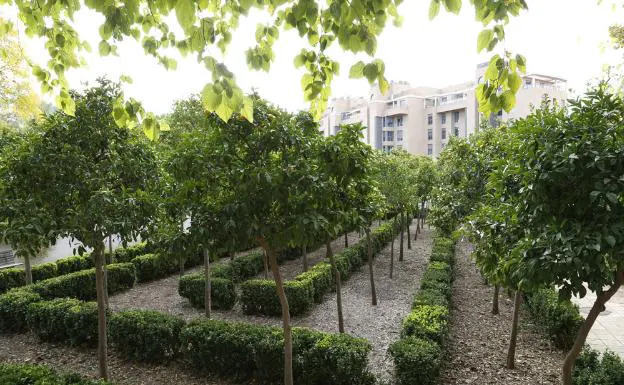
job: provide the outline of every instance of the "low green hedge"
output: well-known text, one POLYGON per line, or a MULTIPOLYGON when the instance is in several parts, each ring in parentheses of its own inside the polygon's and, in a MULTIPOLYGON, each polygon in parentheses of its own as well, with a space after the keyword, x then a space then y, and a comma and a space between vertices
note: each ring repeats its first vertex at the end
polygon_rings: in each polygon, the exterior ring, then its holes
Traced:
POLYGON ((323 262, 317 264, 310 269, 308 271, 298 275, 295 279, 297 281, 311 281, 313 288, 313 298, 315 303, 321 303, 325 294, 331 290, 334 282, 331 266, 329 263, 323 262))
POLYGON ((94 267, 93 261, 90 254, 86 254, 81 256, 79 255, 67 257, 57 260, 56 263, 58 271, 58 275, 63 275, 71 273, 78 271, 89 269, 94 267))
POLYGON ((232 267, 230 263, 220 263, 222 264, 217 264, 213 266, 211 266, 211 277, 216 278, 221 278, 231 280, 233 280, 233 271, 232 267))
POLYGON ((29 328, 34 331, 41 340, 48 341, 57 341, 66 342, 72 345, 86 345, 93 346, 97 345, 98 335, 98 317, 97 304, 94 302, 84 302, 76 299, 68 298, 59 298, 49 301, 36 302, 28 305, 27 316, 27 320, 29 328))
POLYGON ((394 342, 389 349, 389 353, 393 359, 395 366, 397 383, 400 385, 436 385, 442 363, 442 352, 440 346, 436 343, 428 340, 415 337, 407 337, 394 342))
POLYGON ((537 323, 550 338, 556 347, 567 350, 573 345, 578 331, 585 319, 580 315, 579 307, 568 300, 563 301, 559 299, 558 293, 553 289, 542 289, 528 295, 526 303, 530 313, 537 323))
POLYGON ((53 262, 49 262, 51 263, 46 263, 33 266, 31 270, 32 274, 33 282, 44 280, 58 276, 58 271, 57 264, 53 262))
POLYGON ((432 289, 421 289, 416 295, 413 300, 412 309, 418 306, 424 305, 443 306, 449 308, 449 300, 446 295, 438 290, 432 289))
POLYGON ((573 372, 573 385, 620 385, 624 384, 624 362, 619 355, 610 351, 606 351, 602 355, 596 350, 586 347, 576 360, 573 372))
POLYGON ((9 268, 5 269, 0 269, 0 293, 6 292, 14 288, 20 287, 25 285, 25 278, 23 269, 15 268, 9 268))
POLYGON ((156 362, 161 362, 178 354, 181 346, 180 334, 185 324, 184 320, 177 317, 150 310, 136 310, 114 313, 111 317, 109 323, 109 333, 111 341, 126 358, 134 360, 156 362))
MULTIPOLYGON (((239 381, 254 380, 261 383, 279 383, 283 376, 283 333, 281 328, 257 325, 210 320, 199 320, 189 324, 181 331, 185 355, 192 367, 200 371, 234 378, 239 381)), ((347 385, 372 384, 372 377, 367 369, 367 357, 371 347, 366 340, 355 338, 345 334, 337 335, 297 328, 293 328, 293 371, 295 383, 306 385, 310 384, 347 385)))
POLYGON ((33 292, 22 289, 14 289, 0 296, 0 333, 15 332, 23 332, 27 330, 27 319, 28 307, 33 303, 42 301, 41 296, 33 292))
POLYGON ((232 275, 231 279, 235 282, 241 282, 254 277, 264 269, 263 254, 264 253, 256 251, 245 255, 239 256, 231 260, 230 264, 232 271, 232 275))
POLYGON ((130 261, 135 265, 137 281, 140 282, 145 282, 163 278, 176 272, 179 271, 179 262, 175 259, 165 254, 146 254, 135 257, 130 261))
MULTIPOLYGON (((188 299, 192 306, 198 308, 204 308, 205 300, 205 282, 203 273, 195 273, 182 276, 179 281, 178 291, 181 296, 188 299)), ((221 309, 228 310, 233 308, 237 298, 233 281, 229 279, 211 277, 211 301, 213 309, 221 309)))
MULTIPOLYGON (((240 285, 242 306, 244 314, 261 314, 273 316, 277 316, 281 315, 281 307, 274 280, 249 280, 244 282, 240 285)), ((288 302, 291 315, 300 315, 306 312, 312 307, 314 300, 314 284, 310 278, 305 280, 294 280, 284 282, 284 289, 288 302)))
POLYGON ((115 262, 118 263, 127 263, 132 261, 136 257, 143 255, 148 254, 152 252, 152 247, 149 247, 147 243, 143 242, 126 247, 120 247, 114 250, 115 262))
MULTIPOLYGON (((89 269, 53 278, 36 283, 27 289, 41 295, 44 299, 61 298, 68 297, 83 300, 92 300, 97 298, 95 279, 95 269, 89 269)), ((108 274, 108 293, 111 294, 130 288, 134 286, 136 274, 134 265, 131 263, 120 263, 118 264, 112 264, 107 266, 108 274)))
POLYGON ((402 336, 413 336, 434 341, 442 345, 449 327, 449 313, 448 308, 443 306, 422 305, 414 308, 410 314, 403 320, 402 328, 402 336))
POLYGON ((74 373, 66 373, 60 374, 51 368, 42 365, 22 364, 16 364, 2 363, 0 366, 0 384, 5 385, 108 385, 112 385, 112 383, 100 380, 94 380, 86 379, 74 373))

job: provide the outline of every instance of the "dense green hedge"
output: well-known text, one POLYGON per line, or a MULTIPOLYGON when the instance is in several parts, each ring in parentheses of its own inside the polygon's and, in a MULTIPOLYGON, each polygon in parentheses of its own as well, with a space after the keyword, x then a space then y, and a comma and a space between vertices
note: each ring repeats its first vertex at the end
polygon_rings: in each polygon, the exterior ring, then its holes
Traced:
POLYGON ((57 341, 66 342, 72 345, 86 345, 93 346, 97 345, 97 335, 98 317, 97 304, 94 302, 84 302, 76 299, 66 298, 59 298, 49 301, 36 302, 29 305, 27 312, 27 320, 29 328, 35 332, 39 338, 45 341, 57 341))
POLYGON ((23 269, 15 268, 10 268, 6 269, 0 269, 0 293, 3 293, 13 288, 16 288, 25 285, 25 278, 23 269))
POLYGON ((147 242, 142 242, 126 247, 119 247, 113 251, 116 263, 124 263, 131 262, 135 257, 151 253, 153 248, 148 246, 147 242))
POLYGON ((14 364, 2 363, 0 366, 0 384, 5 385, 106 385, 111 383, 99 380, 98 381, 86 379, 74 373, 68 373, 60 374, 48 367, 40 365, 24 364, 14 364))
MULTIPOLYGON (((234 378, 239 381, 254 379, 261 383, 279 383, 283 376, 283 333, 280 328, 266 326, 210 320, 203 320, 190 323, 182 332, 182 339, 186 357, 194 368, 200 371, 234 378)), ((293 328, 293 362, 294 382, 298 384, 331 385, 343 385, 372 384, 374 380, 367 370, 367 357, 371 347, 367 341, 343 334, 339 335, 323 333, 306 329, 293 328)))
POLYGON ((573 381, 574 385, 620 385, 624 384, 624 361, 615 353, 608 351, 601 354, 596 350, 586 347, 576 360, 573 372, 573 381))
POLYGON ((401 339, 393 343, 388 350, 394 361, 398 385, 408 385, 417 384, 430 385, 436 383, 442 363, 442 349, 449 327, 449 315, 453 276, 452 266, 454 262, 455 252, 455 244, 452 239, 438 237, 434 238, 429 264, 422 276, 420 290, 414 298, 411 311, 403 321, 402 326, 401 339))
POLYGON ((526 303, 531 315, 556 346, 563 349, 569 349, 574 343, 578 331, 585 319, 580 314, 579 307, 568 300, 560 300, 557 292, 553 289, 542 289, 526 296, 526 303))
POLYGON ((28 309, 30 304, 42 301, 41 296, 33 292, 22 289, 14 289, 0 296, 0 333, 15 332, 24 332, 27 328, 27 317, 28 309))
POLYGON ((89 269, 94 267, 93 258, 92 260, 91 254, 86 254, 81 256, 79 255, 67 257, 57 260, 56 263, 58 271, 58 275, 63 275, 71 273, 78 271, 89 269))
POLYGON ((158 362, 173 358, 179 351, 181 346, 180 333, 185 324, 184 320, 177 317, 150 310, 136 310, 119 312, 112 315, 109 322, 109 334, 112 342, 125 357, 134 360, 158 362))
MULTIPOLYGON (((53 278, 39 282, 27 288, 29 290, 37 293, 46 299, 59 298, 75 298, 87 301, 97 298, 95 279, 95 269, 89 269, 53 278)), ((135 266, 131 263, 121 263, 117 264, 112 264, 107 266, 108 276, 108 293, 111 294, 133 287, 136 279, 135 266)))
MULTIPOLYGON (((292 280, 284 282, 284 286, 290 309, 291 316, 301 315, 311 308, 315 302, 320 303, 324 295, 334 287, 334 277, 331 270, 331 266, 327 263, 321 263, 316 265, 310 270, 299 275, 292 280)), ((281 316, 281 308, 274 280, 249 280, 241 283, 241 301, 244 312, 248 314, 260 314, 274 316, 281 316)), ((360 268, 367 260, 367 253, 368 247, 365 238, 334 256, 337 269, 341 276, 342 281, 348 279, 351 273, 360 268)), ((373 246, 373 253, 376 254, 401 230, 400 221, 392 222, 383 224, 371 232, 371 239, 373 246)))
POLYGON ((230 266, 232 270, 232 275, 231 279, 238 283, 252 278, 262 271, 264 267, 263 258, 263 253, 256 251, 251 253, 237 257, 230 262, 230 266))
MULTIPOLYGON (((178 291, 181 296, 188 299, 192 306, 199 308, 204 308, 205 300, 205 281, 203 273, 186 274, 185 276, 180 277, 178 291)), ((237 298, 233 281, 231 279, 211 277, 211 301, 213 309, 221 309, 230 310, 234 305, 237 298)))
POLYGON ((135 265, 137 281, 140 282, 146 282, 165 277, 179 271, 179 264, 177 260, 164 254, 146 254, 135 257, 130 261, 135 265))

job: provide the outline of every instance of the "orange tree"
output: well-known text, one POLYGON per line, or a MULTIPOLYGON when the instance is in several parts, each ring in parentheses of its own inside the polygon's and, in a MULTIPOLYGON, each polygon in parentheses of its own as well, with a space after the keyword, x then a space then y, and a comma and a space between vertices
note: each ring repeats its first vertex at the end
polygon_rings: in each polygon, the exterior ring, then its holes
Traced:
POLYGON ((118 86, 101 79, 98 86, 88 89, 83 93, 73 93, 76 103, 75 116, 70 116, 60 111, 48 116, 39 123, 25 145, 15 157, 11 158, 7 166, 15 171, 15 183, 29 195, 38 208, 54 219, 54 233, 78 240, 86 247, 92 248, 95 261, 98 311, 98 352, 100 377, 108 378, 108 370, 106 358, 107 345, 104 273, 103 264, 106 237, 112 234, 118 234, 124 243, 137 238, 151 220, 155 207, 148 192, 157 184, 158 170, 154 153, 143 134, 124 127, 118 127, 112 117, 113 101, 121 96, 118 86))

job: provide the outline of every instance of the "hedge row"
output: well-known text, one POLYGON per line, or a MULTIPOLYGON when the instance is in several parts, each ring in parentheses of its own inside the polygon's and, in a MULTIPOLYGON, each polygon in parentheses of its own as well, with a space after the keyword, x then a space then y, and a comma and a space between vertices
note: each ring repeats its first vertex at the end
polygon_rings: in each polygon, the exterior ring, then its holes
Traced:
MULTIPOLYGON (((0 269, 0 293, 3 293, 13 288, 24 286, 26 285, 24 269, 19 268, 0 269)), ((55 277, 59 275, 58 268, 56 263, 47 263, 33 266, 31 270, 32 274, 33 282, 35 282, 55 277)))
MULTIPOLYGON (((204 308, 205 300, 205 281, 203 273, 196 273, 186 275, 180 278, 179 283, 178 291, 181 296, 188 299, 192 306, 198 308, 204 308)), ((211 301, 213 309, 223 309, 227 310, 232 309, 236 301, 236 295, 234 282, 231 279, 211 277, 211 301)))
POLYGON ((597 350, 586 347, 576 360, 573 372, 573 383, 576 385, 620 385, 624 384, 624 362, 618 354, 608 351, 605 352, 601 355, 597 350))
POLYGON ((92 380, 86 379, 74 373, 64 373, 60 374, 53 369, 43 365, 21 364, 14 364, 2 363, 0 366, 0 384, 13 385, 42 385, 46 384, 53 385, 104 385, 113 383, 100 380, 92 380))
MULTIPOLYGON (((299 275, 292 280, 284 282, 284 287, 290 310, 291 315, 295 316, 303 314, 311 308, 315 302, 320 303, 325 293, 329 292, 334 287, 334 277, 329 264, 324 262, 314 266, 310 270, 299 275)), ((281 312, 281 307, 277 293, 275 281, 271 280, 254 279, 246 281, 241 284, 241 300, 243 311, 247 314, 259 314, 273 316, 279 316, 281 312)), ((367 243, 365 238, 352 246, 335 255, 336 268, 341 275, 341 279, 346 280, 355 271, 367 261, 367 243)), ((377 254, 400 230, 400 224, 398 220, 396 223, 385 223, 371 232, 371 238, 373 246, 373 255, 377 254)))
POLYGON ((402 325, 401 338, 390 346, 389 351, 394 360, 397 382, 402 385, 414 384, 427 385, 436 384, 443 360, 442 355, 442 347, 445 342, 449 326, 449 315, 453 276, 452 266, 454 262, 455 252, 455 245, 453 239, 438 237, 434 239, 430 261, 421 279, 421 288, 414 298, 411 312, 403 321, 402 325))
POLYGON ((526 296, 526 302, 529 312, 536 322, 548 336, 556 347, 567 350, 573 346, 578 331, 585 319, 580 315, 579 307, 568 300, 560 300, 557 292, 553 289, 542 289, 526 296))

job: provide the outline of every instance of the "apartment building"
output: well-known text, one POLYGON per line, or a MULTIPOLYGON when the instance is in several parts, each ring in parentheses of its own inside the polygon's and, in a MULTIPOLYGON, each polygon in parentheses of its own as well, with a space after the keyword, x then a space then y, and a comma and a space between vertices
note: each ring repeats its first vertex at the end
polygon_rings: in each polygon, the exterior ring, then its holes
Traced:
MULTIPOLYGON (((477 66, 475 77, 473 81, 442 88, 420 87, 413 87, 406 81, 392 82, 386 95, 382 95, 377 86, 373 86, 367 97, 345 97, 332 99, 320 122, 320 127, 325 136, 337 133, 341 124, 359 123, 363 125, 363 140, 375 148, 388 152, 395 148, 403 148, 413 154, 438 156, 451 136, 467 137, 478 130, 483 115, 478 112, 478 105, 475 94, 476 85, 482 81, 488 63, 484 63, 477 66)), ((504 120, 527 116, 534 106, 539 106, 545 96, 561 105, 565 104, 567 96, 566 80, 555 77, 537 74, 528 74, 523 77, 523 85, 516 95, 516 105, 510 113, 499 112, 497 116, 489 117, 493 122, 497 119, 504 120)))

